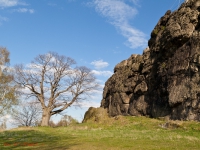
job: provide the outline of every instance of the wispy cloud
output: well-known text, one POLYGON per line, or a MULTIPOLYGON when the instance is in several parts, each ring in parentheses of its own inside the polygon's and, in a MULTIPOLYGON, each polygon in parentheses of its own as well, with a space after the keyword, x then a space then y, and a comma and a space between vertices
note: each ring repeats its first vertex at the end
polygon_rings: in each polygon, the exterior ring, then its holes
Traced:
POLYGON ((116 27, 116 28, 123 36, 127 38, 127 42, 125 44, 131 48, 144 47, 145 47, 147 43, 146 36, 143 32, 137 29, 130 25, 129 21, 134 18, 135 14, 136 16, 138 12, 137 9, 132 5, 136 5, 138 4, 138 0, 93 0, 92 3, 95 8, 95 10, 103 16, 107 18, 108 18, 109 22, 116 27))
POLYGON ((0 15, 0 25, 2 25, 2 21, 3 22, 10 20, 6 17, 4 17, 0 15))
POLYGON ((0 0, 0 7, 12 7, 18 5, 19 1, 17 0, 0 0))
MULTIPOLYGON (((89 102, 85 101, 83 102, 82 102, 78 104, 77 105, 78 105, 84 108, 95 107, 100 107, 100 103, 99 102, 95 102, 87 101, 89 102)), ((75 104, 75 105, 76 105, 76 104, 75 104)))
POLYGON ((0 22, 3 21, 7 21, 10 20, 6 17, 4 17, 0 15, 0 22))
POLYGON ((108 62, 106 62, 102 60, 96 60, 90 63, 93 65, 95 65, 93 66, 97 69, 101 69, 107 67, 109 65, 108 62))
POLYGON ((19 5, 28 5, 26 3, 19 0, 0 0, 0 7, 11 7, 19 5))
POLYGON ((34 9, 22 8, 18 8, 20 9, 14 9, 13 12, 26 13, 30 13, 32 14, 36 11, 34 9))
MULTIPOLYGON (((12 7, 21 5, 25 6, 29 5, 24 2, 20 0, 0 0, 0 7, 3 8, 12 7)), ((19 9, 14 9, 10 12, 14 12, 27 13, 28 12, 32 14, 33 13, 36 11, 34 9, 22 8, 17 8, 19 9)))
POLYGON ((111 71, 104 71, 92 70, 92 73, 98 76, 102 76, 109 77, 113 74, 111 71))
MULTIPOLYGON (((25 2, 21 0, 0 0, 0 8, 2 9, 6 9, 7 7, 7 9, 11 7, 23 6, 27 6, 28 4, 25 2)), ((36 11, 34 9, 22 8, 16 8, 18 9, 13 9, 8 12, 15 12, 24 13, 28 13, 32 14, 36 11)), ((1 25, 3 21, 7 21, 10 20, 6 17, 2 17, 0 14, 0 25, 1 25)))

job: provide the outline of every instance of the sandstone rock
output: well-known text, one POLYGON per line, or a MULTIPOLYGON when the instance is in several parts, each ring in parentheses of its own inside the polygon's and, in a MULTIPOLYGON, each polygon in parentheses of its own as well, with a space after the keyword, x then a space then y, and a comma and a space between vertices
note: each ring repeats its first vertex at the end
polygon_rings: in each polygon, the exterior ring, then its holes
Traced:
POLYGON ((108 118, 108 114, 106 109, 99 107, 101 108, 98 108, 90 107, 86 113, 85 112, 84 120, 81 122, 91 122, 89 121, 96 122, 101 122, 108 118))
POLYGON ((108 80, 105 85, 103 95, 103 99, 101 103, 101 107, 107 109, 109 116, 124 115, 132 115, 139 116, 141 115, 153 117, 161 117, 168 116, 172 119, 187 120, 196 120, 200 121, 200 0, 189 0, 181 5, 179 9, 173 12, 167 11, 152 31, 148 44, 149 47, 145 49, 142 55, 133 54, 127 59, 116 65, 114 69, 114 74, 108 80))

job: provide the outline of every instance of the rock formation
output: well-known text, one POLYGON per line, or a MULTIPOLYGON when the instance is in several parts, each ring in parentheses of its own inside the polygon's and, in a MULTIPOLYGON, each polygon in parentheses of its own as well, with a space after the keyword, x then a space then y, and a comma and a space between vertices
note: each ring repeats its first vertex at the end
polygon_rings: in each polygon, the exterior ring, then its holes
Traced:
POLYGON ((121 62, 115 66, 113 75, 109 78, 104 87, 103 98, 101 103, 101 107, 106 108, 110 116, 123 115, 146 116, 155 117, 153 118, 168 116, 172 119, 187 120, 196 120, 200 121, 200 0, 189 0, 182 4, 179 9, 173 12, 169 11, 161 18, 151 33, 151 37, 148 43, 149 47, 145 49, 142 55, 137 55, 133 54, 130 58, 121 62))
POLYGON ((109 121, 109 117, 107 113, 106 109, 102 108, 103 107, 98 108, 90 107, 86 113, 85 112, 84 118, 82 122, 91 122, 89 121, 101 123, 103 122, 107 122, 108 119, 109 121))

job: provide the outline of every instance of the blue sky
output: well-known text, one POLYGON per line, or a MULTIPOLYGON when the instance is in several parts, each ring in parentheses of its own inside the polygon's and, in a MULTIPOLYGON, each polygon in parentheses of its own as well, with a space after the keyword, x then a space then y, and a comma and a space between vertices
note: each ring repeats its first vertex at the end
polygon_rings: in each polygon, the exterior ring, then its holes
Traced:
MULTIPOLYGON (((97 78, 101 83, 103 87, 105 81, 112 75, 114 66, 134 53, 141 54, 147 45, 148 40, 151 32, 161 16, 163 16, 168 9, 175 11, 183 0, 81 0, 9 0, 0 0, 0 46, 5 47, 10 51, 11 66, 20 63, 26 64, 30 63, 33 58, 39 54, 43 54, 49 51, 54 51, 60 54, 68 56, 76 60, 78 66, 83 65, 89 67, 95 73, 97 78)), ((100 91, 98 95, 91 97, 91 101, 84 104, 88 107, 67 110, 67 113, 80 120, 89 106, 96 106, 100 105, 102 91, 100 91)))

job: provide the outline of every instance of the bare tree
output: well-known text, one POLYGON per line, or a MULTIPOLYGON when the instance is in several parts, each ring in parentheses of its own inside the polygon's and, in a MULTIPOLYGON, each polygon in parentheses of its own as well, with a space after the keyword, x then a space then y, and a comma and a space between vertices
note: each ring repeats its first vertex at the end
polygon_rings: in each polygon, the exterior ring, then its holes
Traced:
POLYGON ((36 105, 38 104, 34 102, 30 102, 32 103, 27 103, 19 105, 17 108, 13 109, 12 116, 13 120, 14 120, 13 124, 20 126, 37 126, 40 118, 41 116, 41 111, 40 106, 36 105))
POLYGON ((48 126, 51 116, 60 113, 69 107, 75 102, 78 102, 82 100, 85 100, 88 95, 92 93, 92 91, 98 88, 98 84, 95 77, 87 67, 72 67, 76 63, 73 59, 58 54, 54 52, 50 52, 43 55, 39 55, 33 60, 29 66, 17 65, 15 67, 15 81, 21 86, 28 90, 30 92, 23 92, 29 97, 34 97, 40 102, 43 112, 42 117, 42 121, 41 126, 48 126))
POLYGON ((6 112, 5 111, 9 110, 13 104, 17 104, 17 98, 18 96, 17 91, 17 87, 14 83, 13 80, 13 76, 9 70, 8 66, 9 64, 9 51, 5 48, 0 47, 0 115, 4 115, 2 114, 6 112))

